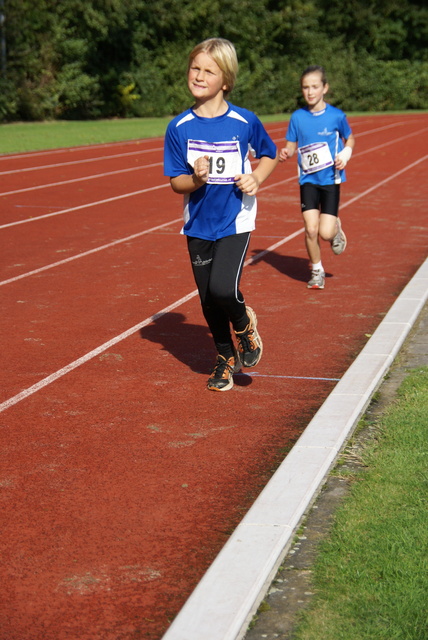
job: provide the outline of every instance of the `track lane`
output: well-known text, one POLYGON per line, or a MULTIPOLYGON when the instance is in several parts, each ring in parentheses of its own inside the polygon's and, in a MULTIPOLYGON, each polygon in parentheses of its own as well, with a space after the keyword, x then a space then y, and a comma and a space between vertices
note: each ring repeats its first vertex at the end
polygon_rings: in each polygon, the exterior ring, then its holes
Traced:
MULTIPOLYGON (((42 633, 47 639, 74 638, 158 637, 263 485, 289 445, 340 376, 414 270, 427 246, 427 222, 422 203, 427 195, 421 189, 417 170, 399 175, 399 196, 392 180, 343 209, 350 249, 338 259, 325 252, 330 275, 323 293, 306 291, 307 261, 301 235, 267 253, 244 271, 244 290, 259 315, 266 353, 254 375, 236 376, 236 388, 228 394, 210 394, 203 388, 212 357, 212 343, 204 326, 196 297, 169 313, 1 414, 6 458, 4 481, 9 517, 2 542, 10 570, 5 588, 6 602, 13 604, 14 618, 3 627, 24 637, 42 633), (422 212, 418 219, 409 219, 409 207, 422 212), (11 593, 19 580, 19 598, 11 593), (19 505, 16 515, 10 508, 19 505)), ((260 223, 250 246, 250 256, 271 245, 275 239, 298 227, 297 187, 294 181, 260 193, 260 223)), ((343 202, 366 189, 370 155, 353 159, 343 202)), ((372 169, 378 181, 387 178, 386 161, 372 169)), ((274 176, 284 182, 294 172, 290 166, 274 176)), ((85 272, 75 261, 76 277, 85 288, 85 272)), ((187 261, 183 245, 180 260, 187 261)), ((160 252, 158 264, 168 258, 160 252)), ((132 298, 124 299, 125 312, 132 298)), ((188 277, 188 266, 179 275, 188 277)))

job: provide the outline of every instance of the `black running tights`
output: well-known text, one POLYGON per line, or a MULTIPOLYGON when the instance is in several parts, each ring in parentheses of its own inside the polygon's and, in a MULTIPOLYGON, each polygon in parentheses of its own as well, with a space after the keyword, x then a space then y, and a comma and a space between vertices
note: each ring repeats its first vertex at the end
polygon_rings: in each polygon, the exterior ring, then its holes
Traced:
POLYGON ((233 344, 230 327, 230 323, 235 331, 243 331, 250 320, 246 314, 244 297, 239 289, 239 285, 245 258, 250 238, 250 233, 242 233, 211 241, 187 236, 188 248, 195 280, 199 294, 203 313, 213 337, 218 353, 227 358, 233 355, 233 344))

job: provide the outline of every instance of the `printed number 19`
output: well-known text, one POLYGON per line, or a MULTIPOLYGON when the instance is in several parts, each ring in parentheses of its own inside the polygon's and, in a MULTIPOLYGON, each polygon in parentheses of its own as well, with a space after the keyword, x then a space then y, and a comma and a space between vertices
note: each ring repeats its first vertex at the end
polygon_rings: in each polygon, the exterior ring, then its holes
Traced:
MULTIPOLYGON (((221 174, 224 172, 226 165, 225 159, 221 156, 217 156, 215 163, 215 170, 217 174, 221 174)), ((213 159, 212 155, 209 159, 209 173, 212 174, 213 172, 213 159)))

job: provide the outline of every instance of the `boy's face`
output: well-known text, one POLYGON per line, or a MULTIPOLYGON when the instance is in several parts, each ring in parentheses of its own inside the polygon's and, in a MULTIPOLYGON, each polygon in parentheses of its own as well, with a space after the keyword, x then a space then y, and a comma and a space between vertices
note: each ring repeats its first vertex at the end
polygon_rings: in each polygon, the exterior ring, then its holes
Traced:
POLYGON ((313 110, 324 108, 324 96, 328 90, 328 84, 323 84, 321 73, 317 71, 303 76, 301 83, 301 87, 303 96, 310 109, 313 110))
POLYGON ((220 93, 227 90, 223 77, 223 72, 211 56, 203 51, 196 55, 191 64, 188 73, 188 87, 194 98, 198 101, 205 101, 215 97, 220 93))

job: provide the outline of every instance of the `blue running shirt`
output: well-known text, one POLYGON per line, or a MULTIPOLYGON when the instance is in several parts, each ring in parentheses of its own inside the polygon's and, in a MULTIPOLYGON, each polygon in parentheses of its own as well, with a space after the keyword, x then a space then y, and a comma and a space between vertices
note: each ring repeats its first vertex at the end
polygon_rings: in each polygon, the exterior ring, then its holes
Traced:
POLYGON ((327 103, 323 111, 312 113, 307 107, 299 109, 292 114, 286 134, 285 139, 298 144, 298 172, 300 184, 309 183, 320 185, 339 184, 346 181, 346 175, 344 170, 336 170, 334 166, 334 158, 344 147, 343 139, 348 139, 352 131, 343 111, 327 103))
POLYGON ((190 109, 175 117, 168 125, 165 138, 164 159, 164 176, 175 177, 184 174, 193 175, 193 163, 199 157, 207 155, 210 157, 210 173, 208 183, 195 191, 184 196, 184 223, 182 234, 212 241, 238 233, 254 231, 257 210, 256 197, 244 194, 234 183, 234 175, 252 172, 249 156, 250 151, 256 157, 267 156, 274 159, 278 150, 256 115, 250 111, 228 103, 228 109, 225 114, 214 118, 203 118, 198 116, 190 109))

